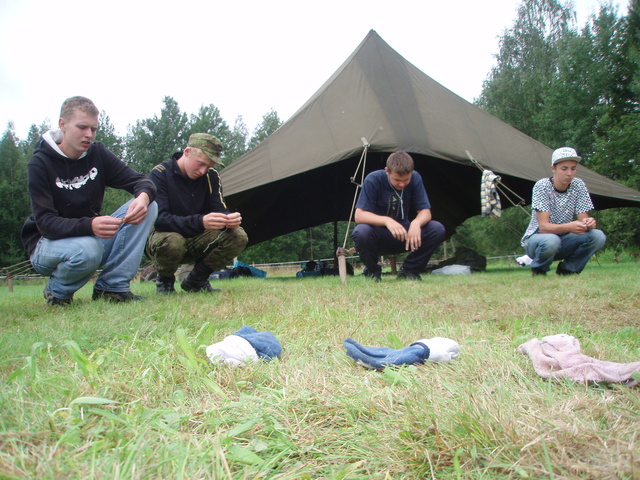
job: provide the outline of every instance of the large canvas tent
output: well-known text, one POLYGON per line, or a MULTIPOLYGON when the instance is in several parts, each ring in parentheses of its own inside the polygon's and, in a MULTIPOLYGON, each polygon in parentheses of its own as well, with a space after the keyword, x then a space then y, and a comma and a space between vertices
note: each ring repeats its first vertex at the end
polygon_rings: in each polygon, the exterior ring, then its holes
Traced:
MULTIPOLYGON (((499 175, 506 187, 529 204, 533 182, 550 174, 551 149, 457 96, 420 71, 395 51, 372 29, 351 55, 312 97, 286 122, 263 142, 222 171, 221 176, 228 207, 241 212, 252 245, 284 234, 330 222, 349 219, 356 186, 351 181, 361 158, 365 142, 369 144, 366 160, 366 173, 383 167, 389 153, 402 149, 412 154, 416 170, 422 174, 431 202, 433 217, 444 223, 450 236, 465 219, 480 213, 480 185, 482 173, 477 163, 499 175), (478 163, 471 162, 469 155, 478 163)), ((640 206, 640 193, 580 166, 579 174, 590 190, 596 209, 632 206, 640 206)), ((502 198, 503 209, 509 206, 508 200, 502 198)))

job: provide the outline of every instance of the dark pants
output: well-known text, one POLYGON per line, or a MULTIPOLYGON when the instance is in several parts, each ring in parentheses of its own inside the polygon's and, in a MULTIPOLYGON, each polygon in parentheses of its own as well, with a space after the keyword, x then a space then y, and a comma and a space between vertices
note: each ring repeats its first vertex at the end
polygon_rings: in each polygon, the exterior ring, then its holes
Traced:
MULTIPOLYGON (((379 257, 383 255, 397 254, 406 252, 405 248, 406 242, 395 239, 386 227, 363 224, 358 224, 351 235, 353 239, 361 260, 369 273, 381 272, 381 267, 378 263, 379 257)), ((403 269, 417 273, 423 271, 427 265, 433 253, 445 238, 445 228, 439 221, 430 220, 421 230, 421 247, 407 256, 403 264, 403 269)))
POLYGON ((200 261, 213 271, 224 269, 247 245, 248 237, 242 228, 235 229, 215 230, 208 230, 196 237, 186 238, 176 232, 160 232, 153 229, 147 241, 146 252, 154 264, 159 275, 165 277, 170 277, 174 275, 178 267, 182 264, 191 264, 200 261))

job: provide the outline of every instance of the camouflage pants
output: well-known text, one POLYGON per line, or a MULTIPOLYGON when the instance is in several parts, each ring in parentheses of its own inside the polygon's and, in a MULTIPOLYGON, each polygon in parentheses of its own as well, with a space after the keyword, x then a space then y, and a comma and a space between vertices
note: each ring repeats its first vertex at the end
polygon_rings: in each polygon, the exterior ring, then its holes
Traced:
POLYGON ((236 229, 208 230, 196 237, 186 238, 176 232, 160 232, 153 229, 148 238, 146 246, 146 253, 153 262, 158 274, 164 277, 172 277, 181 264, 191 264, 201 261, 213 271, 224 269, 231 260, 244 250, 249 239, 242 228, 236 229))

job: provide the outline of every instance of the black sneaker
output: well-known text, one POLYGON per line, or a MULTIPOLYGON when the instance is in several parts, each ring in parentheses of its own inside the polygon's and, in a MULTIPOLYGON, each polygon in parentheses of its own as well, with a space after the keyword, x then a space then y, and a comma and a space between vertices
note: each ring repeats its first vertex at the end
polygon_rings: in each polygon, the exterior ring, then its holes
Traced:
POLYGON ((370 272, 366 266, 363 270, 362 275, 369 278, 371 281, 376 282, 380 282, 381 280, 381 271, 376 271, 370 272))
POLYGON ((167 295, 173 294, 176 292, 174 286, 175 278, 174 276, 168 277, 163 277, 159 275, 156 279, 156 294, 167 295))
POLYGON ((50 292, 48 282, 44 289, 43 294, 45 299, 48 306, 65 307, 70 305, 73 299, 62 299, 52 296, 54 295, 50 292))
POLYGON ((404 280, 408 280, 421 281, 422 279, 420 275, 418 273, 408 270, 401 269, 399 273, 397 275, 397 279, 404 280))
POLYGON ((122 303, 126 302, 135 301, 145 300, 145 297, 136 295, 129 291, 125 292, 112 292, 101 290, 94 288, 92 298, 92 300, 97 300, 101 299, 115 303, 122 303))
POLYGON ((192 283, 187 278, 181 283, 181 287, 184 291, 193 293, 206 292, 206 293, 211 292, 220 292, 223 290, 216 288, 214 289, 211 285, 208 280, 198 284, 192 283))
POLYGON ((565 268, 564 262, 560 262, 557 266, 556 273, 558 275, 564 276, 565 275, 572 275, 580 273, 578 272, 570 271, 565 268))
POLYGON ((531 268, 532 277, 533 276, 546 276, 547 272, 541 269, 535 268, 531 268))

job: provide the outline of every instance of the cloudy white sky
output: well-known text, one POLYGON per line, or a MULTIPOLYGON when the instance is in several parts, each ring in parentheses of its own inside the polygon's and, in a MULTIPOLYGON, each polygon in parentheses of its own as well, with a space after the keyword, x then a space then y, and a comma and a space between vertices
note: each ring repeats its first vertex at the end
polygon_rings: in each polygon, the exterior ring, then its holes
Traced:
MULTIPOLYGON (((260 1, 252 0, 58 0, 0 0, 0 135, 12 120, 18 137, 24 138, 31 124, 41 124, 46 118, 56 124, 61 102, 69 96, 83 95, 92 99, 100 109, 107 112, 120 135, 137 120, 159 115, 164 96, 172 96, 186 114, 196 113, 201 105, 214 104, 231 126, 240 114, 251 132, 267 112, 274 109, 283 121, 289 118, 347 58, 372 28, 402 56, 428 75, 469 102, 477 98, 498 50, 498 37, 513 24, 521 0, 452 0, 400 0, 393 2, 374 0, 326 0, 322 2, 287 0, 260 1)), ((580 26, 605 0, 573 0, 580 26)), ((613 0, 621 15, 625 15, 629 0, 613 0)))

